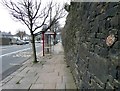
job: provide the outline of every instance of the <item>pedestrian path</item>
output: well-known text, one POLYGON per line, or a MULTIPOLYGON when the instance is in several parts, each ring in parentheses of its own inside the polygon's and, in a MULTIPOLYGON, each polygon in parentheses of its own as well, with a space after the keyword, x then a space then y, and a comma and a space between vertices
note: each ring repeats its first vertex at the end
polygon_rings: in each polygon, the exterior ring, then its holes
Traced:
POLYGON ((30 59, 24 63, 23 62, 23 66, 15 72, 3 80, 1 85, 2 89, 76 89, 76 85, 75 85, 73 77, 69 68, 64 60, 64 53, 61 42, 55 45, 54 49, 54 53, 51 55, 47 55, 43 57, 40 54, 38 57, 38 63, 34 63, 33 64, 32 59, 30 59))

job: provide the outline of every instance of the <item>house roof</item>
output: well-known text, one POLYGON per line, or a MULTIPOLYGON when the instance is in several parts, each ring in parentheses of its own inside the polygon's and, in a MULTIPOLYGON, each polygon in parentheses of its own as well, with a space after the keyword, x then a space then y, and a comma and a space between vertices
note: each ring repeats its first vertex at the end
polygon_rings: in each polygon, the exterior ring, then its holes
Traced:
POLYGON ((12 35, 11 33, 4 32, 0 32, 1 35, 9 36, 13 36, 12 35))
POLYGON ((48 31, 44 33, 47 35, 54 35, 55 33, 51 31, 48 31))

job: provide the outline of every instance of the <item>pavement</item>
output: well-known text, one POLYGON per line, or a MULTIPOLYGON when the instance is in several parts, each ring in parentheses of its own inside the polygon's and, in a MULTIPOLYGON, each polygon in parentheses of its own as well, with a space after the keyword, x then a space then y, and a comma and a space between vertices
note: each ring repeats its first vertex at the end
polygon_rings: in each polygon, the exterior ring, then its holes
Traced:
POLYGON ((38 54, 38 63, 33 63, 33 62, 32 58, 23 63, 21 67, 16 71, 3 80, 1 82, 0 87, 2 87, 2 89, 27 89, 28 91, 32 89, 77 89, 71 72, 69 67, 67 65, 64 58, 64 51, 61 43, 59 43, 54 46, 54 52, 50 55, 48 55, 42 56, 42 53, 38 54))

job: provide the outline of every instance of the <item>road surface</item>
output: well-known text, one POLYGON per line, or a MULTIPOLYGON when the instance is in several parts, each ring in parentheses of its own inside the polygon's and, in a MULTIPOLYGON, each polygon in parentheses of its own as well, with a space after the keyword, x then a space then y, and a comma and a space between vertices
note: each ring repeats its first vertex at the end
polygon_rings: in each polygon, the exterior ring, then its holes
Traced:
MULTIPOLYGON (((31 44, 28 44, 24 45, 15 45, 7 46, 3 46, 0 48, 0 50, 1 48, 0 53, 1 51, 0 60, 1 58, 0 63, 1 66, 0 71, 1 69, 0 74, 2 74, 2 79, 3 79, 12 73, 20 67, 21 67, 23 62, 24 62, 31 57, 32 53, 32 48, 31 44)), ((42 50, 42 44, 40 43, 36 43, 36 49, 37 53, 40 53, 42 50)))

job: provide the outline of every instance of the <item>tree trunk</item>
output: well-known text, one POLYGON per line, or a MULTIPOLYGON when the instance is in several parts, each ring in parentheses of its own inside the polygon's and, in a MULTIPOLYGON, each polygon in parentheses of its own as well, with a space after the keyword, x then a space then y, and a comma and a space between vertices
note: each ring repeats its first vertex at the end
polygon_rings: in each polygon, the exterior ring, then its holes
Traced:
POLYGON ((32 45, 33 55, 33 60, 36 64, 37 60, 36 51, 35 45, 35 41, 34 34, 31 34, 32 39, 31 43, 32 41, 32 45))
POLYGON ((23 40, 23 36, 21 35, 20 34, 20 39, 23 40))

